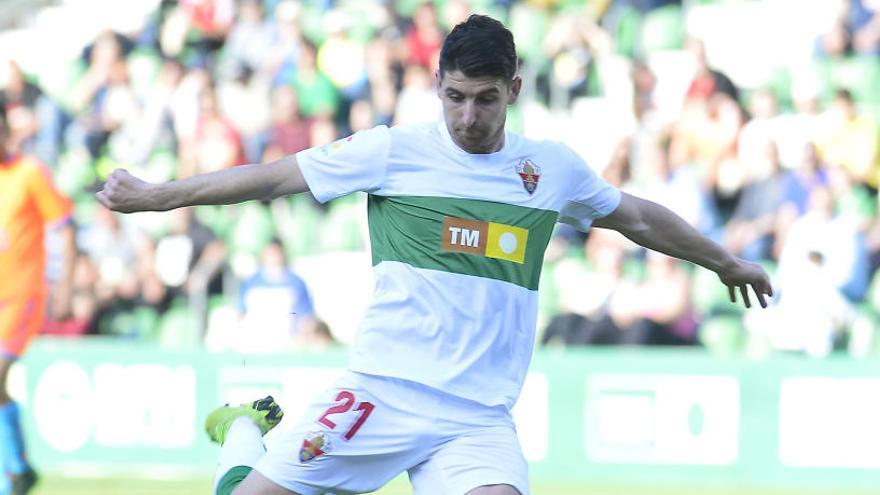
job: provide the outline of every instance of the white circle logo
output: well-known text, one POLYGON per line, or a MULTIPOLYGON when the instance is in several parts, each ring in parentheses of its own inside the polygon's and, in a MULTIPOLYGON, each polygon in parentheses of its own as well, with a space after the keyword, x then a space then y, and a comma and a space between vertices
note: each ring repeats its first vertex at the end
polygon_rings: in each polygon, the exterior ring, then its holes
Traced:
POLYGON ((510 254, 514 252, 517 248, 518 241, 516 237, 513 233, 509 232, 504 232, 499 238, 499 245, 501 250, 506 254, 510 254))
POLYGON ((85 446, 92 434, 95 403, 90 375, 79 364, 69 361, 59 361, 47 367, 38 378, 34 393, 33 408, 40 413, 35 414, 36 427, 40 435, 49 447, 59 452, 73 452, 85 446))

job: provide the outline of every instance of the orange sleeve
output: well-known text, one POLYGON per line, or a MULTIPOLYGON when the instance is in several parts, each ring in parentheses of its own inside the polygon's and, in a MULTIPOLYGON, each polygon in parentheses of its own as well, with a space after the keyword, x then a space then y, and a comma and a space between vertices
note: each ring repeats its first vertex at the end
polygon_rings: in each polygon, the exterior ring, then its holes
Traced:
POLYGON ((56 225, 68 219, 72 214, 73 209, 71 201, 56 188, 50 172, 46 167, 41 164, 31 162, 29 165, 32 169, 28 175, 28 186, 36 203, 41 216, 45 223, 56 225))

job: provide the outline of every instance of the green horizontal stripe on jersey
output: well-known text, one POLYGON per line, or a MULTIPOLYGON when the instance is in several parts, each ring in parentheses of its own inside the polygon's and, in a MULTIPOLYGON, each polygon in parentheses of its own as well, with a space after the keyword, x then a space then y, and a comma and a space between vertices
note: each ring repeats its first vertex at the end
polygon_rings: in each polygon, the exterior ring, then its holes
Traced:
POLYGON ((368 202, 369 227, 372 251, 372 261, 374 266, 383 261, 399 261, 418 268, 438 270, 506 281, 531 290, 537 290, 544 254, 558 216, 558 212, 479 200, 438 197, 408 196, 385 197, 370 195, 368 202), (477 254, 441 251, 443 222, 446 216, 465 219, 504 224, 528 229, 528 239, 523 263, 487 257, 477 254))

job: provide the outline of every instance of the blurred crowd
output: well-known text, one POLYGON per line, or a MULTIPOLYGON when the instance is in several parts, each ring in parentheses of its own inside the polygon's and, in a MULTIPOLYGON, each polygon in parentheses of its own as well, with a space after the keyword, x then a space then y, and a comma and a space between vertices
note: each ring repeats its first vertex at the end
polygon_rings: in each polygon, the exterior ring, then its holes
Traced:
MULTIPOLYGON (((92 196, 110 171, 120 166, 149 181, 163 181, 248 163, 265 162, 375 126, 440 119, 433 77, 445 32, 474 11, 504 20, 516 37, 525 92, 507 120, 510 128, 532 138, 564 140, 600 174, 621 189, 663 204, 739 256, 762 264, 772 275, 776 295, 767 310, 740 310, 712 273, 636 247, 621 237, 598 229, 586 235, 559 226, 550 244, 541 283, 540 344, 545 345, 701 345, 718 352, 880 355, 876 328, 880 312, 880 219, 877 202, 880 165, 880 1, 874 0, 522 0, 151 0, 136 21, 105 27, 49 72, 13 55, 0 73, 0 102, 7 108, 16 148, 47 163, 59 187, 76 202, 77 246, 75 281, 67 316, 48 323, 45 333, 70 335, 101 334, 180 345, 259 352, 334 347, 340 339, 329 313, 353 311, 344 296, 325 295, 324 315, 312 301, 316 277, 346 285, 347 271, 333 268, 332 256, 367 251, 364 198, 356 194, 321 206, 305 195, 262 204, 194 208, 164 213, 117 215, 96 204, 92 196), (298 261, 331 256, 330 269, 309 278, 295 271, 298 261)), ((93 4, 70 1, 47 7, 75 15, 95 16, 93 4)), ((43 27, 43 44, 66 44, 43 27)))

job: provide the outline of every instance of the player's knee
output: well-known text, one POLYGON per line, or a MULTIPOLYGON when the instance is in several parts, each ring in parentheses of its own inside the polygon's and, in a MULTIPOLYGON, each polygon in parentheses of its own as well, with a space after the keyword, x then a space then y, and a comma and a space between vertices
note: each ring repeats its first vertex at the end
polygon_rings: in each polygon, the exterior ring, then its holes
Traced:
POLYGON ((469 491, 466 495, 521 495, 521 493, 513 486, 505 484, 498 484, 496 485, 487 485, 479 487, 469 491))

